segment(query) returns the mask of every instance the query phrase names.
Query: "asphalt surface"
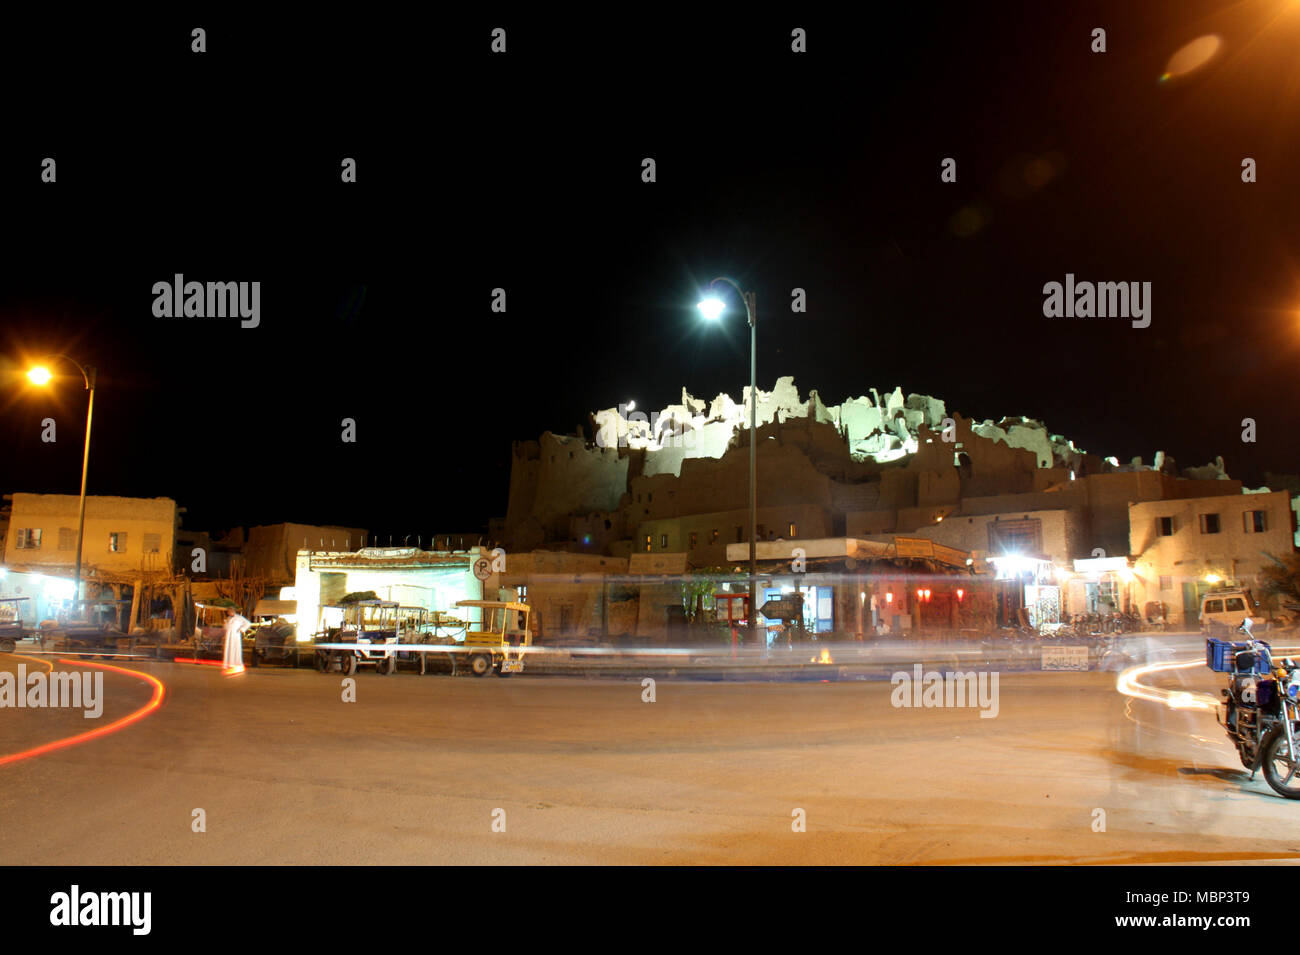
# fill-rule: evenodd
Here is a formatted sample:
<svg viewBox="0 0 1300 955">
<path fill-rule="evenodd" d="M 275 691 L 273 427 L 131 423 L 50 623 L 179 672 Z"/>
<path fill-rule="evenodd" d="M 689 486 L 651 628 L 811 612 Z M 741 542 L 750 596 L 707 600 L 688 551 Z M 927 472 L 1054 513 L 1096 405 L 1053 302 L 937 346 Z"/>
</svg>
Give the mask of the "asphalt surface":
<svg viewBox="0 0 1300 955">
<path fill-rule="evenodd" d="M 1121 696 L 1110 673 L 1002 673 L 996 718 L 981 718 L 979 709 L 892 707 L 889 682 L 717 682 L 659 679 L 649 704 L 639 678 L 380 676 L 364 669 L 355 676 L 356 702 L 343 702 L 341 674 L 263 667 L 227 678 L 216 667 L 134 662 L 127 668 L 158 676 L 167 687 L 162 707 L 133 725 L 85 743 L 0 765 L 0 860 L 6 864 L 743 863 L 1193 863 L 1300 859 L 1300 804 L 1275 796 L 1260 776 L 1250 783 L 1212 715 Z M 0 756 L 115 721 L 148 703 L 153 687 L 128 675 L 108 672 L 104 715 L 93 721 L 72 710 L 0 708 Z M 1162 675 L 1164 685 L 1217 694 L 1220 678 L 1201 667 Z M 29 658 L 5 655 L 0 670 L 39 669 Z M 803 810 L 807 831 L 792 832 L 795 811 Z M 206 832 L 194 832 L 196 809 L 202 809 Z"/>
</svg>

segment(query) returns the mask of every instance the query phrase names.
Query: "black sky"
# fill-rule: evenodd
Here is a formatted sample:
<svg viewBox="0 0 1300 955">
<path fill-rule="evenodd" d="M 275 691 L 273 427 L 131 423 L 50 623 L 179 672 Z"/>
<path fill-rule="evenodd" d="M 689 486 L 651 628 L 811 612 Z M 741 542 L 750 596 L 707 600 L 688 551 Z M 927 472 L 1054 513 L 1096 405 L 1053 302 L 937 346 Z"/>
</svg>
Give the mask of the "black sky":
<svg viewBox="0 0 1300 955">
<path fill-rule="evenodd" d="M 700 284 L 724 272 L 759 294 L 759 386 L 787 374 L 833 403 L 875 388 L 933 393 L 967 416 L 1035 415 L 1088 450 L 1124 458 L 1166 450 L 1185 467 L 1224 454 L 1230 474 L 1257 485 L 1266 470 L 1300 473 L 1295 367 L 1300 346 L 1300 141 L 1300 4 L 1282 0 L 1148 3 L 953 5 L 840 14 L 802 7 L 768 14 L 631 9 L 608 18 L 533 11 L 438 20 L 276 24 L 263 20 L 8 24 L 0 51 L 7 88 L 19 90 L 0 161 L 5 227 L 0 313 L 7 370 L 29 355 L 65 350 L 100 369 L 89 492 L 176 498 L 196 529 L 288 521 L 348 524 L 398 536 L 473 529 L 505 511 L 511 441 L 574 428 L 589 412 L 633 398 L 643 408 L 742 388 L 749 371 L 743 318 L 706 330 L 693 307 Z M 4 491 L 76 492 L 85 397 L 76 381 L 38 395 L 11 373 L 0 379 Z M 1070 273 L 1093 281 L 1151 281 L 1153 324 L 1043 318 L 1043 284 Z M 262 323 L 153 317 L 151 285 L 178 273 L 198 281 L 262 281 Z M 1175 49 L 1211 32 L 1224 42 L 1216 58 L 1189 78 L 1157 82 Z M 190 54 L 190 27 L 207 24 L 209 53 Z M 42 444 L 39 421 L 54 410 L 60 440 Z M 507 28 L 507 55 L 487 51 L 491 27 Z M 358 184 L 339 183 L 341 157 L 358 159 Z M 44 155 L 58 159 L 58 184 L 37 181 Z M 788 52 L 794 26 L 808 29 L 808 54 Z M 807 289 L 808 314 L 790 313 L 791 288 Z M 342 418 L 357 419 L 358 444 L 340 442 Z M 492 288 L 507 289 L 507 314 L 489 311 Z M 1108 53 L 1090 52 L 1092 28 L 1106 28 Z M 1240 182 L 1245 156 L 1258 160 L 1259 182 Z M 940 182 L 942 158 L 957 159 L 958 182 Z M 641 159 L 656 159 L 658 182 L 640 182 Z M 1240 441 L 1244 417 L 1257 420 L 1258 443 Z"/>
</svg>

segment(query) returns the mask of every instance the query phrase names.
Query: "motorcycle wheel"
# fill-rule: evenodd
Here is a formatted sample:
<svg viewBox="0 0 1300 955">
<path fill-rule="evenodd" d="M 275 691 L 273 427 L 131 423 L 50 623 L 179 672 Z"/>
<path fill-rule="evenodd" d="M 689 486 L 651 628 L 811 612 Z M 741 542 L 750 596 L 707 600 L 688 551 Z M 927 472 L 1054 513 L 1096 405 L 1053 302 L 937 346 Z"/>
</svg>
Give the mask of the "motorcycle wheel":
<svg viewBox="0 0 1300 955">
<path fill-rule="evenodd" d="M 1262 766 L 1265 780 L 1274 791 L 1288 799 L 1300 799 L 1300 754 L 1294 756 L 1288 752 L 1288 742 L 1284 727 L 1278 727 L 1272 731 L 1263 746 Z"/>
</svg>

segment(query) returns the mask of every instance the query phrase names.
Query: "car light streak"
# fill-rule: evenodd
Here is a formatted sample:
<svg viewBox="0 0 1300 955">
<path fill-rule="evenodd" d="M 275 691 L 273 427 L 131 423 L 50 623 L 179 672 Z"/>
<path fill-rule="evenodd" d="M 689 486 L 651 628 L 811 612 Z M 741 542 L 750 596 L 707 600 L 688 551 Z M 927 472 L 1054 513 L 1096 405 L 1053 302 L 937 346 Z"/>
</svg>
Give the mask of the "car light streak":
<svg viewBox="0 0 1300 955">
<path fill-rule="evenodd" d="M 1207 694 L 1179 690 L 1173 691 L 1150 686 L 1140 682 L 1141 678 L 1152 674 L 1192 668 L 1205 665 L 1203 659 L 1179 662 L 1160 662 L 1140 665 L 1123 670 L 1117 677 L 1115 690 L 1124 695 L 1164 704 L 1172 709 L 1189 709 L 1213 712 L 1219 704 L 1218 700 Z"/>
<path fill-rule="evenodd" d="M 1141 679 L 1152 674 L 1205 666 L 1205 659 L 1198 658 L 1188 661 L 1158 662 L 1127 668 L 1118 675 L 1116 682 L 1116 690 L 1123 695 L 1160 703 L 1172 709 L 1215 712 L 1221 704 L 1220 698 L 1204 693 L 1181 690 L 1167 690 L 1141 683 Z M 1296 648 L 1274 648 L 1271 653 L 1276 659 L 1285 654 L 1297 652 Z"/>
<path fill-rule="evenodd" d="M 82 733 L 56 740 L 30 749 L 0 757 L 0 765 L 15 762 L 79 744 L 114 733 L 141 720 L 159 708 L 165 695 L 165 688 L 162 682 L 151 675 L 106 664 L 64 659 L 59 663 L 80 666 L 95 666 L 137 678 L 152 685 L 154 689 L 151 699 L 143 706 L 129 714 L 107 725 Z"/>
<path fill-rule="evenodd" d="M 49 661 L 26 655 L 28 654 L 11 653 L 10 657 L 17 659 L 25 659 L 35 663 L 37 663 L 47 667 L 49 672 L 52 672 L 53 666 Z"/>
</svg>

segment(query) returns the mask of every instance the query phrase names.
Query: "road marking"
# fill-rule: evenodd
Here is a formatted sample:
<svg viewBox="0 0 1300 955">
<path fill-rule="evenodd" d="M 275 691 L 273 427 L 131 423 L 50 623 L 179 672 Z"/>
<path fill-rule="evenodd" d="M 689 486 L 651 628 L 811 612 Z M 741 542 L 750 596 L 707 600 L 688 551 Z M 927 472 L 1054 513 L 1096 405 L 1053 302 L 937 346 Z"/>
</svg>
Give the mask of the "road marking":
<svg viewBox="0 0 1300 955">
<path fill-rule="evenodd" d="M 102 663 L 64 659 L 59 661 L 62 665 L 95 666 L 134 677 L 153 685 L 154 691 L 150 701 L 135 711 L 103 727 L 53 741 L 34 748 L 11 754 L 0 756 L 0 765 L 6 764 L 41 755 L 92 740 L 118 731 L 144 718 L 160 706 L 165 694 L 164 684 L 154 676 Z"/>
</svg>

